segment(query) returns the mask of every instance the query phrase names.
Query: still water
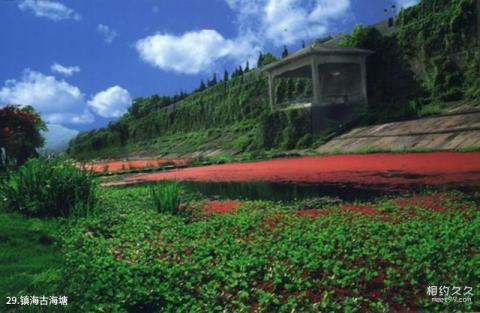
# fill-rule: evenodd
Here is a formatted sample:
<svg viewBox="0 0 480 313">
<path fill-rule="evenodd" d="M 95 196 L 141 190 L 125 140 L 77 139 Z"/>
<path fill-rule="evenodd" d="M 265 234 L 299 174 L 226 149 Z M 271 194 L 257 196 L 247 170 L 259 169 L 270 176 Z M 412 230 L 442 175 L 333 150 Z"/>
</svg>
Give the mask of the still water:
<svg viewBox="0 0 480 313">
<path fill-rule="evenodd" d="M 283 183 L 263 182 L 231 182 L 227 183 L 197 182 L 181 182 L 182 186 L 189 192 L 198 193 L 209 198 L 222 199 L 261 200 L 284 201 L 289 201 L 320 197 L 329 197 L 338 198 L 347 201 L 352 201 L 356 200 L 367 201 L 379 197 L 412 191 L 417 191 L 423 188 L 408 189 L 377 187 L 368 186 L 338 185 L 314 184 Z"/>
</svg>

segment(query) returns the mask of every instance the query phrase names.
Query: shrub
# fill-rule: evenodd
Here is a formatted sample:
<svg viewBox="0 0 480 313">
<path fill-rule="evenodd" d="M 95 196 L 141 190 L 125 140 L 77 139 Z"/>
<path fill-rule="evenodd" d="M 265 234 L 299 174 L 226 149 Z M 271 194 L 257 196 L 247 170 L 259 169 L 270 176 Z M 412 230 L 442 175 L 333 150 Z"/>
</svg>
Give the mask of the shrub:
<svg viewBox="0 0 480 313">
<path fill-rule="evenodd" d="M 296 147 L 298 149 L 304 149 L 310 147 L 312 142 L 312 135 L 308 133 L 306 134 L 298 140 Z"/>
<path fill-rule="evenodd" d="M 415 63 L 423 66 L 421 77 L 425 77 L 423 83 L 429 96 L 435 100 L 448 101 L 458 100 L 466 96 L 471 98 L 478 86 L 478 67 L 469 69 L 474 62 L 473 55 L 478 49 L 478 42 L 476 38 L 476 0 L 458 0 L 456 1 L 424 1 L 419 5 L 401 11 L 397 19 L 397 41 L 399 46 Z"/>
<path fill-rule="evenodd" d="M 157 212 L 162 213 L 178 213 L 181 200 L 180 194 L 181 192 L 181 188 L 177 182 L 165 182 L 155 185 L 150 188 L 152 202 Z"/>
<path fill-rule="evenodd" d="M 27 159 L 38 155 L 37 148 L 43 147 L 44 141 L 40 131 L 47 131 L 46 125 L 37 112 L 30 106 L 26 106 L 22 107 L 14 105 L 7 105 L 0 108 L 0 169 L 3 167 L 22 165 Z"/>
<path fill-rule="evenodd" d="M 0 197 L 3 201 L 3 206 L 7 211 L 16 212 L 29 216 L 40 217 L 56 217 L 85 216 L 92 210 L 95 203 L 95 186 L 93 173 L 77 168 L 73 161 L 64 159 L 42 158 L 32 159 L 16 170 L 9 172 L 6 176 L 0 183 Z"/>
</svg>

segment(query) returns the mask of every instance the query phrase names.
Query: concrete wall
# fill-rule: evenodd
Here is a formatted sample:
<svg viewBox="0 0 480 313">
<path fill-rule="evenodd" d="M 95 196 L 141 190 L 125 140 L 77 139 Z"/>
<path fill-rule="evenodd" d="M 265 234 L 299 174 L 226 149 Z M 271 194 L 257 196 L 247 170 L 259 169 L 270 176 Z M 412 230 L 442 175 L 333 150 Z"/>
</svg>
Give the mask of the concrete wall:
<svg viewBox="0 0 480 313">
<path fill-rule="evenodd" d="M 405 149 L 443 150 L 460 149 L 476 149 L 480 147 L 480 113 L 472 113 L 455 115 L 428 117 L 420 119 L 401 122 L 395 122 L 365 127 L 356 128 L 347 133 L 337 137 L 318 148 L 318 152 L 325 153 L 349 153 L 356 152 L 368 149 L 381 149 L 387 151 L 401 151 Z"/>
</svg>

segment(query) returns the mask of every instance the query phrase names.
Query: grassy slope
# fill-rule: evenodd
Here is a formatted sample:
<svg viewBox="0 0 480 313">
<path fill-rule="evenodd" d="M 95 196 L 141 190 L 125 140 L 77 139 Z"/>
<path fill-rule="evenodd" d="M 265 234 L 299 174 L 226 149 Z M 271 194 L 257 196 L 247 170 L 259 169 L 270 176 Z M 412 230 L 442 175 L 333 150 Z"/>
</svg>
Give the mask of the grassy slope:
<svg viewBox="0 0 480 313">
<path fill-rule="evenodd" d="M 21 296 L 63 296 L 60 286 L 61 280 L 60 268 L 62 264 L 61 253 L 54 243 L 59 224 L 56 220 L 43 220 L 23 217 L 19 215 L 0 212 L 0 296 L 1 300 L 0 307 L 0 312 L 8 312 L 14 308 L 18 310 L 20 306 L 5 306 L 6 297 L 17 297 L 19 302 Z M 54 307 L 42 310 L 37 307 L 31 307 L 31 311 L 38 312 L 54 312 Z"/>
<path fill-rule="evenodd" d="M 242 152 L 249 149 L 253 142 L 257 131 L 256 120 L 247 120 L 222 128 L 211 128 L 207 130 L 202 129 L 195 131 L 173 133 L 160 135 L 154 138 L 134 141 L 130 141 L 124 146 L 116 145 L 108 146 L 101 150 L 97 151 L 85 151 L 74 156 L 82 159 L 101 158 L 126 158 L 138 156 L 144 157 L 169 156 L 179 156 L 190 155 L 199 151 L 209 151 L 220 150 L 222 154 L 234 154 Z"/>
<path fill-rule="evenodd" d="M 107 128 L 77 138 L 71 145 L 71 155 L 81 159 L 117 157 L 126 157 L 130 155 L 147 155 L 151 156 L 171 154 L 186 154 L 201 150 L 215 150 L 220 149 L 231 152 L 241 152 L 250 148 L 255 142 L 255 136 L 261 114 L 267 112 L 266 108 L 268 103 L 265 78 L 255 70 L 226 83 L 221 83 L 204 91 L 195 93 L 180 102 L 175 110 L 161 109 L 139 118 L 134 119 L 130 116 L 124 117 L 128 126 L 129 137 L 125 144 L 121 145 L 116 138 L 116 133 L 111 131 Z M 99 142 L 94 149 L 95 140 Z"/>
</svg>

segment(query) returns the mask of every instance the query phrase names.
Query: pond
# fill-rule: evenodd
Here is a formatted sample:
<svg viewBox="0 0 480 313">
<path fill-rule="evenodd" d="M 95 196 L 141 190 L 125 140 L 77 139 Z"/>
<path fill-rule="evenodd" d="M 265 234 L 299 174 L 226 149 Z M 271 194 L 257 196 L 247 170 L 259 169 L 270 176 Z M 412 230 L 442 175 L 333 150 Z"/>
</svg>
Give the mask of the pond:
<svg viewBox="0 0 480 313">
<path fill-rule="evenodd" d="M 205 197 L 215 199 L 265 200 L 278 201 L 290 201 L 320 197 L 327 197 L 338 198 L 345 201 L 368 201 L 380 197 L 402 193 L 417 192 L 425 190 L 437 190 L 444 191 L 450 189 L 445 186 L 438 186 L 434 188 L 429 186 L 402 187 L 364 185 L 360 186 L 340 184 L 311 184 L 289 183 L 261 182 L 201 182 L 185 181 L 181 183 L 187 191 L 194 193 L 199 193 Z M 463 191 L 468 191 L 468 189 L 463 189 Z"/>
</svg>

